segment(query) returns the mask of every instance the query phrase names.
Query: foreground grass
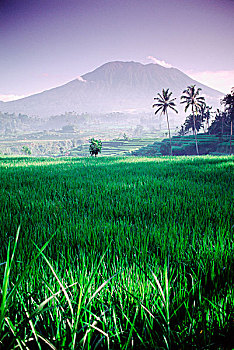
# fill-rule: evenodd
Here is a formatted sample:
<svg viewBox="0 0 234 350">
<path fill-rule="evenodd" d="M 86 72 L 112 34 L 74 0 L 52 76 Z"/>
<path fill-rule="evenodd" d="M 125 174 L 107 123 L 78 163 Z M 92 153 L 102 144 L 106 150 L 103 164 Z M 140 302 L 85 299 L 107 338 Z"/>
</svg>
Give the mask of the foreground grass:
<svg viewBox="0 0 234 350">
<path fill-rule="evenodd" d="M 232 223 L 233 203 L 233 157 L 205 157 L 149 158 L 77 158 L 53 160 L 30 158 L 1 158 L 0 226 L 1 232 L 0 261 L 1 284 L 0 306 L 0 347 L 7 349 L 19 348 L 24 349 L 169 349 L 233 349 L 234 313 L 233 269 L 234 265 Z"/>
</svg>

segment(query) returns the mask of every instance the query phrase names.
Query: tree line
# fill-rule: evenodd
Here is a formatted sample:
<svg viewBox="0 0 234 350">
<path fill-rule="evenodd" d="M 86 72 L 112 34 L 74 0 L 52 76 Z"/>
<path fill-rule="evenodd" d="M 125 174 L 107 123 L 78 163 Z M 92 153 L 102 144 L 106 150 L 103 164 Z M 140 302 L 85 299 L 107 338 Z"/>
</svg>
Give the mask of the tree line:
<svg viewBox="0 0 234 350">
<path fill-rule="evenodd" d="M 210 126 L 211 112 L 212 107 L 208 106 L 205 101 L 205 98 L 200 95 L 201 88 L 196 88 L 196 85 L 190 85 L 182 93 L 180 104 L 185 104 L 185 113 L 190 109 L 192 113 L 187 116 L 184 123 L 179 131 L 179 135 L 183 136 L 192 130 L 195 138 L 197 156 L 199 155 L 199 151 L 197 139 L 197 133 L 203 127 L 203 131 L 209 134 L 222 135 L 230 133 L 230 155 L 232 152 L 232 134 L 234 115 L 234 88 L 232 88 L 231 93 L 227 94 L 221 101 L 221 103 L 224 107 L 224 112 L 219 109 L 215 112 L 215 117 Z M 162 93 L 158 93 L 154 100 L 157 102 L 151 107 L 156 108 L 155 115 L 161 111 L 160 117 L 162 114 L 166 116 L 168 129 L 168 133 L 170 141 L 170 152 L 173 156 L 172 150 L 171 135 L 168 114 L 168 109 L 172 109 L 174 112 L 178 113 L 175 102 L 176 98 L 172 98 L 172 93 L 167 89 L 163 89 Z"/>
</svg>

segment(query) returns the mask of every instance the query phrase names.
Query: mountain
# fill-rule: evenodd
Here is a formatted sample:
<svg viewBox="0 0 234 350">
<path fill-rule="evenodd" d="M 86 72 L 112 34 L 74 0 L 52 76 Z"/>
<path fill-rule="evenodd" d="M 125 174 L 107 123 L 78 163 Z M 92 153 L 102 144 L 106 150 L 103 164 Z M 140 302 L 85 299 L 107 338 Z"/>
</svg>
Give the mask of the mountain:
<svg viewBox="0 0 234 350">
<path fill-rule="evenodd" d="M 200 83 L 194 80 L 176 68 L 165 68 L 156 64 L 148 64 L 144 65 L 136 62 L 123 62 L 118 61 L 108 63 L 64 85 L 18 100 L 0 104 L 0 112 L 8 112 L 23 113 L 29 115 L 36 115 L 42 118 L 73 111 L 80 113 L 88 112 L 93 113 L 126 112 L 133 112 L 152 111 L 153 98 L 164 88 L 169 88 L 173 93 L 174 97 L 180 98 L 182 92 L 188 85 L 195 84 L 202 89 L 202 95 L 206 97 L 207 103 L 215 107 L 219 105 L 219 100 L 223 94 Z M 182 107 L 178 106 L 181 111 Z"/>
</svg>

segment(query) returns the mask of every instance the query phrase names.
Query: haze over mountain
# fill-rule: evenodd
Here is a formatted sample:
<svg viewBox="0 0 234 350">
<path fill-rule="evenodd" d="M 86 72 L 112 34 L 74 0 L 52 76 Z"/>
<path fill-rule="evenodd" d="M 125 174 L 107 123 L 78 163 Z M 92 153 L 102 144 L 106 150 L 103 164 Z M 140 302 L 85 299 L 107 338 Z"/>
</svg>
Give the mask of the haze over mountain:
<svg viewBox="0 0 234 350">
<path fill-rule="evenodd" d="M 156 64 L 148 64 L 144 65 L 136 62 L 125 62 L 118 61 L 107 63 L 98 68 L 71 81 L 66 84 L 19 100 L 8 102 L 4 102 L 0 101 L 0 112 L 8 112 L 23 113 L 29 115 L 35 115 L 43 118 L 68 112 L 86 113 L 133 112 L 147 112 L 152 111 L 153 98 L 164 88 L 168 88 L 173 92 L 173 96 L 178 98 L 177 103 L 178 109 L 182 111 L 182 106 L 179 106 L 179 99 L 183 90 L 188 86 L 192 84 L 202 88 L 201 95 L 205 96 L 206 102 L 214 107 L 218 107 L 220 99 L 223 94 L 194 80 L 176 68 L 165 68 Z"/>
</svg>

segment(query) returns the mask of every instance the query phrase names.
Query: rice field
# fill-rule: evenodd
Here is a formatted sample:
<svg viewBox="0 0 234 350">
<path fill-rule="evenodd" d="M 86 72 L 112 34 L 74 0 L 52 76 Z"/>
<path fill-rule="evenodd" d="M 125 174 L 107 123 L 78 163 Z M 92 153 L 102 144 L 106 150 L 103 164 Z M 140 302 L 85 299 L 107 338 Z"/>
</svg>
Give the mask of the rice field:
<svg viewBox="0 0 234 350">
<path fill-rule="evenodd" d="M 133 151 L 137 150 L 142 147 L 149 145 L 152 145 L 155 141 L 155 136 L 154 139 L 151 135 L 151 137 L 139 138 L 134 138 L 126 141 L 122 140 L 118 140 L 104 141 L 102 143 L 102 151 L 100 156 L 123 156 L 128 154 L 128 155 Z M 79 157 L 83 156 L 87 157 L 90 155 L 89 150 L 89 143 L 87 143 L 72 149 L 69 151 L 71 156 L 79 156 Z"/>
<path fill-rule="evenodd" d="M 136 157 L 62 158 L 56 159 L 20 157 L 0 157 L 0 232 L 1 236 L 0 255 L 0 349 L 196 349 L 234 349 L 234 282 L 233 225 L 233 156 L 202 156 L 198 157 L 175 157 L 141 158 Z"/>
</svg>

